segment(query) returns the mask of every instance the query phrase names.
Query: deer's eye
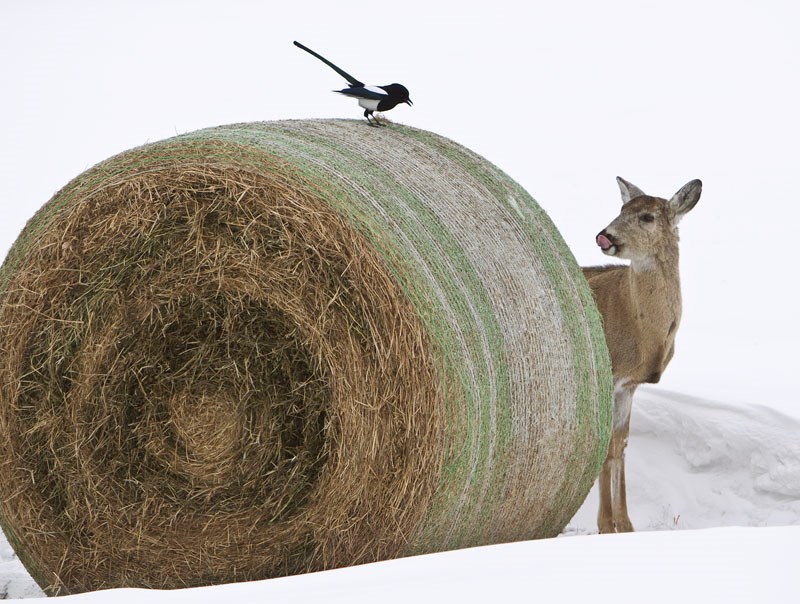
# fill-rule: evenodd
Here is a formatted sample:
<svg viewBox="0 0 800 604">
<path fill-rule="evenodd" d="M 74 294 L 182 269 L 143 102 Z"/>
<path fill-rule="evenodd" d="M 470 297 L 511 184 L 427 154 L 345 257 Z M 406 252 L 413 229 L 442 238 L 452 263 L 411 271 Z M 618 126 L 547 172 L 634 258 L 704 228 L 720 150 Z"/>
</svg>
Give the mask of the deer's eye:
<svg viewBox="0 0 800 604">
<path fill-rule="evenodd" d="M 653 214 L 649 213 L 642 213 L 639 218 L 642 222 L 651 223 L 655 220 L 655 216 Z"/>
</svg>

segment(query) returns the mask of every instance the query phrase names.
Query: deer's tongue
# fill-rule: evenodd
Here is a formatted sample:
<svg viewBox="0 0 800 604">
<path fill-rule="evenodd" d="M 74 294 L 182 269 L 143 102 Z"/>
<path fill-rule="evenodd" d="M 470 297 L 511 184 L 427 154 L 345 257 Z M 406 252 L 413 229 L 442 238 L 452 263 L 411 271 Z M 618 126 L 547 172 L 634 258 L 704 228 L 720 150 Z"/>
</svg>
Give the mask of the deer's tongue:
<svg viewBox="0 0 800 604">
<path fill-rule="evenodd" d="M 609 249 L 614 245 L 609 238 L 602 234 L 597 236 L 597 241 L 598 247 L 599 245 L 604 252 Z"/>
</svg>

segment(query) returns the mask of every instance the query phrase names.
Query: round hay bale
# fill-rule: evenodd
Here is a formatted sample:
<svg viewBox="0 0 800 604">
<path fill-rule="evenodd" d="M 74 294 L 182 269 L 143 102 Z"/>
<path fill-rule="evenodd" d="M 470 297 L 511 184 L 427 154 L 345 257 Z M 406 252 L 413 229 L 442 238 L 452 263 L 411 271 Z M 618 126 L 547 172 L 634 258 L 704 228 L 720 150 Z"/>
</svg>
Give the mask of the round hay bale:
<svg viewBox="0 0 800 604">
<path fill-rule="evenodd" d="M 409 127 L 368 128 L 360 121 L 323 120 L 241 124 L 203 130 L 128 151 L 91 168 L 60 191 L 31 219 L 11 250 L 0 272 L 0 445 L 0 522 L 24 564 L 48 594 L 61 594 L 124 586 L 168 588 L 267 578 L 469 546 L 558 535 L 586 495 L 604 456 L 610 425 L 611 375 L 600 320 L 576 263 L 552 223 L 527 193 L 489 162 L 449 140 Z"/>
</svg>

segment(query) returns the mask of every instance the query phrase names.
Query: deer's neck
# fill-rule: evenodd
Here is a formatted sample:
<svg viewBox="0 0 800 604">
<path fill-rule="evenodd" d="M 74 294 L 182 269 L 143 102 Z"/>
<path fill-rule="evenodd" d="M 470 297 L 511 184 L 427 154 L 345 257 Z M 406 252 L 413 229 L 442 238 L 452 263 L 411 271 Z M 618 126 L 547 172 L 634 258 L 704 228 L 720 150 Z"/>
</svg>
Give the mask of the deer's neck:
<svg viewBox="0 0 800 604">
<path fill-rule="evenodd" d="M 658 323 L 679 321 L 681 312 L 681 300 L 678 250 L 677 245 L 665 253 L 643 262 L 632 262 L 629 277 L 631 299 L 637 310 L 640 318 L 649 321 L 654 321 Z"/>
</svg>

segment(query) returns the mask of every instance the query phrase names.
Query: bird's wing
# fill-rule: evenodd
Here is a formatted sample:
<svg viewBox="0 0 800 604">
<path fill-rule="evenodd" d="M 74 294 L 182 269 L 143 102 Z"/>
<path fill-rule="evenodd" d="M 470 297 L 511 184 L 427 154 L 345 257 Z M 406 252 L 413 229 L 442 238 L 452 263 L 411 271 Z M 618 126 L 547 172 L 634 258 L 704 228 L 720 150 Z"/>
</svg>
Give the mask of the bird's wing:
<svg viewBox="0 0 800 604">
<path fill-rule="evenodd" d="M 388 97 L 388 94 L 380 88 L 375 86 L 360 86 L 355 86 L 340 90 L 334 91 L 349 96 L 366 99 L 377 100 L 382 100 Z"/>
<path fill-rule="evenodd" d="M 348 81 L 352 87 L 363 87 L 364 84 L 317 53 L 297 41 L 294 41 L 294 45 L 302 49 L 323 62 L 334 70 Z"/>
</svg>

